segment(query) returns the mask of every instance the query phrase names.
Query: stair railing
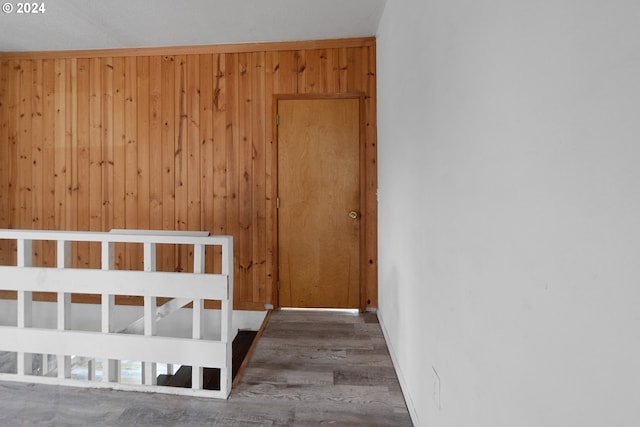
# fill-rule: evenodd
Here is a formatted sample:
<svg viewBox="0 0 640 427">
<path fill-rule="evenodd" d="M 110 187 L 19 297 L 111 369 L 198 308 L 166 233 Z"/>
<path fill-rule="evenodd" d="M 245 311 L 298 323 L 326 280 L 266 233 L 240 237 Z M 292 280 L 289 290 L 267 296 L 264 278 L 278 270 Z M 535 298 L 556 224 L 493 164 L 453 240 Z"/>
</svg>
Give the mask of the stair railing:
<svg viewBox="0 0 640 427">
<path fill-rule="evenodd" d="M 0 373 L 0 380 L 165 393 L 224 398 L 230 395 L 232 379 L 231 365 L 233 286 L 233 240 L 231 236 L 206 236 L 202 233 L 135 230 L 114 230 L 110 232 L 83 232 L 0 229 L 0 240 L 15 240 L 17 250 L 15 266 L 0 266 L 0 289 L 16 292 L 17 318 L 14 326 L 0 326 L 0 351 L 15 352 L 17 357 L 15 373 Z M 167 307 L 157 305 L 157 297 L 175 298 L 171 311 L 181 308 L 188 302 L 192 302 L 192 337 L 188 338 L 157 336 L 157 320 L 170 314 Z M 71 295 L 75 293 L 101 294 L 101 331 L 72 330 Z M 156 271 L 156 248 L 158 244 L 193 245 L 193 273 Z M 143 296 L 144 303 L 143 330 L 122 332 L 115 329 L 115 295 Z M 52 292 L 57 295 L 56 308 L 56 329 L 33 327 L 33 292 Z M 158 386 L 156 367 L 158 363 L 192 366 L 192 385 L 190 389 Z M 115 270 L 114 251 L 116 243 L 142 243 L 144 250 L 143 271 Z M 71 268 L 72 242 L 97 242 L 101 244 L 101 269 Z M 205 300 L 221 300 L 220 340 L 205 339 Z M 56 268 L 33 267 L 33 241 L 56 241 Z M 120 363 L 124 360 L 142 361 L 142 384 L 126 384 L 122 382 Z M 205 273 L 205 250 L 207 246 L 221 247 L 221 272 L 217 274 Z M 90 371 L 86 380 L 71 379 L 71 357 L 77 355 L 88 358 Z M 220 390 L 206 390 L 203 383 L 204 367 L 220 369 Z M 50 355 L 55 355 L 57 369 L 34 372 L 33 356 L 37 354 L 46 365 Z M 95 380 L 95 359 L 102 360 L 102 381 Z"/>
</svg>

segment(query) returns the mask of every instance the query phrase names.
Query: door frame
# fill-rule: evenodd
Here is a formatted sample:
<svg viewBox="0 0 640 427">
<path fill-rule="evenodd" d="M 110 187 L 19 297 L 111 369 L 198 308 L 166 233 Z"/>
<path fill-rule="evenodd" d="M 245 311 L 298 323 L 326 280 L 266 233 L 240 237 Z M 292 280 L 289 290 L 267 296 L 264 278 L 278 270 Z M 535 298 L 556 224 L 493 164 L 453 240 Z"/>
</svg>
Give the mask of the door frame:
<svg viewBox="0 0 640 427">
<path fill-rule="evenodd" d="M 272 107 L 273 159 L 272 157 L 274 175 L 273 180 L 276 199 L 272 201 L 273 210 L 274 262 L 275 277 L 273 281 L 272 292 L 272 299 L 275 310 L 280 308 L 278 284 L 279 280 L 279 231 L 278 227 L 279 221 L 276 203 L 279 194 L 278 183 L 278 160 L 279 156 L 278 143 L 278 127 L 277 123 L 278 109 L 278 102 L 282 100 L 324 100 L 359 99 L 359 182 L 360 192 L 359 197 L 360 207 L 359 266 L 360 270 L 359 279 L 359 312 L 365 312 L 367 305 L 366 267 L 367 263 L 366 242 L 366 232 L 369 218 L 373 216 L 374 212 L 368 212 L 366 201 L 366 184 L 367 184 L 365 151 L 366 147 L 365 97 L 364 93 L 351 92 L 349 93 L 317 94 L 274 94 Z"/>
</svg>

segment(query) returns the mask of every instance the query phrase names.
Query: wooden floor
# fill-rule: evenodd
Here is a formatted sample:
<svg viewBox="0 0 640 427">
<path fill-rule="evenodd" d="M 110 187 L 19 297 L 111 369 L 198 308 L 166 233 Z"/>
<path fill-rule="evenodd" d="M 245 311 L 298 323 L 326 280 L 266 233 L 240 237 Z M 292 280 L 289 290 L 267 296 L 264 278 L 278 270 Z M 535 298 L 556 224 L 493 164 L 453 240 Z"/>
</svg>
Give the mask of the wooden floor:
<svg viewBox="0 0 640 427">
<path fill-rule="evenodd" d="M 410 426 L 411 422 L 375 313 L 362 315 L 328 312 L 277 311 L 272 313 L 267 326 L 238 385 L 233 391 L 228 401 L 165 395 L 0 382 L 0 425 L 79 426 L 184 426 L 219 426 L 360 425 Z"/>
</svg>

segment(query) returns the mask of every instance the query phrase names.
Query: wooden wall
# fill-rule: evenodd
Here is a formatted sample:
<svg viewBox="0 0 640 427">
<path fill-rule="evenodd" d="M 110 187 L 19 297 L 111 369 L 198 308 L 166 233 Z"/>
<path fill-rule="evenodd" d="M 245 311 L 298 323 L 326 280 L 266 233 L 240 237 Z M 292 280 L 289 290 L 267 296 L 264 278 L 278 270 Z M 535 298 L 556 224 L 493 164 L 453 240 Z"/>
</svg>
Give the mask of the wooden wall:
<svg viewBox="0 0 640 427">
<path fill-rule="evenodd" d="M 376 171 L 375 42 L 372 38 L 325 41 L 163 49 L 0 54 L 0 228 L 108 231 L 113 228 L 183 230 L 206 230 L 214 234 L 232 234 L 235 238 L 236 281 L 235 296 L 236 309 L 262 309 L 265 304 L 275 304 L 276 248 L 276 151 L 274 143 L 273 94 L 308 94 L 363 93 L 365 101 L 366 149 L 366 252 L 368 269 L 364 273 L 368 306 L 377 306 Z M 187 249 L 159 248 L 159 269 L 172 271 L 188 268 L 191 255 Z M 100 247 L 82 243 L 74 245 L 74 266 L 99 268 Z M 116 250 L 118 268 L 141 269 L 142 247 L 120 245 Z M 34 246 L 34 264 L 48 266 L 55 264 L 55 247 L 40 242 Z M 0 242 L 0 264 L 15 263 L 15 251 L 7 242 Z M 213 251 L 206 256 L 215 259 Z"/>
</svg>

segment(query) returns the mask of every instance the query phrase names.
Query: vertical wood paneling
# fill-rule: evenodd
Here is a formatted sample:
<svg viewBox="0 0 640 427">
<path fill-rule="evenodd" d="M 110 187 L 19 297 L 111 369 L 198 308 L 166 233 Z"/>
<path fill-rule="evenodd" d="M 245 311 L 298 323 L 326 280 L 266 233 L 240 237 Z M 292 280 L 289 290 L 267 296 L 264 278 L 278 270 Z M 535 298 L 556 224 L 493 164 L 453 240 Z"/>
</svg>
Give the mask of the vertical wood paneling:
<svg viewBox="0 0 640 427">
<path fill-rule="evenodd" d="M 162 151 L 162 68 L 163 58 L 160 56 L 151 56 L 149 60 L 149 136 L 148 144 L 149 156 L 149 229 L 163 230 L 163 189 L 162 184 L 163 174 Z M 167 248 L 162 245 L 158 245 L 156 252 L 157 259 L 162 261 L 157 263 L 157 267 L 162 270 L 167 270 L 162 260 L 165 255 Z"/>
<path fill-rule="evenodd" d="M 266 65 L 264 52 L 252 53 L 253 71 L 251 78 L 251 104 L 252 108 L 251 115 L 251 142 L 252 192 L 251 209 L 247 210 L 251 220 L 251 237 L 248 244 L 252 251 L 252 296 L 251 303 L 265 302 L 266 298 L 266 249 L 267 245 L 266 234 L 267 225 L 266 220 L 267 201 L 266 186 L 266 137 L 265 133 L 266 113 L 266 103 L 262 101 L 266 99 L 265 70 Z"/>
<path fill-rule="evenodd" d="M 9 204 L 8 213 L 8 227 L 18 227 L 18 222 L 17 217 L 19 210 L 19 206 L 17 202 L 18 186 L 18 167 L 19 163 L 18 156 L 19 124 L 19 115 L 20 80 L 22 73 L 21 67 L 19 61 L 10 61 L 8 70 L 9 74 L 7 81 L 8 87 L 6 91 L 8 100 L 7 109 L 9 121 L 7 125 L 8 140 L 7 141 L 10 163 L 8 166 L 8 192 L 7 199 L 13 202 Z M 15 264 L 17 258 L 16 254 L 17 244 L 11 241 L 6 247 L 6 250 L 10 252 L 6 258 L 10 265 Z"/>
<path fill-rule="evenodd" d="M 201 165 L 200 140 L 200 68 L 198 55 L 188 55 L 187 60 L 187 113 L 188 120 L 187 125 L 187 142 L 186 146 L 187 150 L 186 162 L 187 188 L 187 224 L 186 229 L 191 230 L 201 230 L 201 178 L 200 169 Z M 185 270 L 190 272 L 193 271 L 193 248 L 187 246 L 185 249 L 187 256 L 185 264 Z"/>
<path fill-rule="evenodd" d="M 114 191 L 113 206 L 113 220 L 112 224 L 114 229 L 124 229 L 126 226 L 126 202 L 127 196 L 126 183 L 126 152 L 127 142 L 125 130 L 125 69 L 124 58 L 113 58 L 113 132 L 114 138 L 113 143 L 114 169 L 113 193 Z M 121 244 L 117 244 L 114 249 L 115 266 L 122 269 L 125 267 L 125 246 Z"/>
<path fill-rule="evenodd" d="M 294 51 L 281 51 L 279 52 L 269 52 L 268 54 L 272 59 L 272 68 L 273 94 L 296 94 L 298 85 L 297 80 L 297 53 Z"/>
<path fill-rule="evenodd" d="M 31 105 L 31 184 L 28 195 L 31 199 L 31 209 L 32 215 L 30 219 L 31 224 L 30 228 L 37 229 L 42 229 L 43 225 L 43 205 L 42 205 L 44 189 L 43 152 L 43 79 L 42 60 L 37 60 L 32 62 L 32 80 L 31 84 L 32 90 Z M 42 255 L 43 249 L 43 242 L 37 241 L 33 243 L 33 266 L 44 266 Z"/>
<path fill-rule="evenodd" d="M 237 104 L 236 120 L 238 132 L 238 137 L 236 146 L 238 163 L 237 184 L 237 214 L 234 218 L 237 222 L 236 226 L 238 231 L 234 246 L 238 245 L 239 280 L 243 283 L 251 284 L 251 271 L 253 267 L 252 248 L 252 191 L 251 182 L 253 178 L 252 171 L 252 158 L 253 154 L 251 121 L 253 100 L 251 89 L 251 76 L 254 71 L 251 53 L 242 53 L 238 55 Z M 253 286 L 243 286 L 238 289 L 238 300 L 243 301 L 253 301 Z"/>
<path fill-rule="evenodd" d="M 296 67 L 296 93 L 302 94 L 309 93 L 313 93 L 313 90 L 316 84 L 314 73 L 316 70 L 307 67 L 307 55 L 308 51 L 295 51 Z"/>
<path fill-rule="evenodd" d="M 162 164 L 162 180 L 158 184 L 162 184 L 162 218 L 163 224 L 162 229 L 167 230 L 177 229 L 175 221 L 175 152 L 174 148 L 175 134 L 174 128 L 175 118 L 175 57 L 166 55 L 162 60 L 162 85 L 161 89 L 163 98 L 162 107 L 162 133 L 161 138 L 162 144 L 161 148 Z M 172 271 L 177 270 L 176 263 L 176 253 L 174 248 L 160 247 L 158 254 L 160 260 L 158 268 Z"/>
<path fill-rule="evenodd" d="M 69 108 L 66 114 L 66 118 L 65 127 L 67 135 L 66 153 L 67 157 L 67 196 L 69 203 L 69 207 L 65 212 L 67 226 L 69 230 L 79 230 L 78 209 L 78 192 L 79 188 L 78 173 L 79 170 L 78 165 L 78 109 L 79 102 L 78 95 L 78 86 L 79 60 L 71 58 L 67 62 L 68 70 L 66 84 L 67 88 L 66 97 L 66 104 Z M 78 253 L 78 245 L 75 241 L 72 245 L 72 253 Z M 71 260 L 74 267 L 79 266 L 77 257 Z"/>
<path fill-rule="evenodd" d="M 17 137 L 18 156 L 17 168 L 18 180 L 17 184 L 18 192 L 18 209 L 16 219 L 16 226 L 19 228 L 31 228 L 32 210 L 31 196 L 32 178 L 31 170 L 32 166 L 32 153 L 31 148 L 33 144 L 31 132 L 32 128 L 32 94 L 33 90 L 32 86 L 32 61 L 23 60 L 20 64 L 20 82 L 19 95 L 20 99 L 19 106 L 19 133 Z"/>
<path fill-rule="evenodd" d="M 175 180 L 175 230 L 187 230 L 188 222 L 188 204 L 187 137 L 188 127 L 187 104 L 187 60 L 185 55 L 175 56 L 175 113 L 176 121 L 175 125 L 174 146 L 175 160 L 174 158 Z M 176 271 L 185 271 L 186 265 L 188 248 L 184 246 L 178 246 L 176 254 Z"/>
<path fill-rule="evenodd" d="M 77 146 L 77 164 L 76 168 L 78 185 L 77 190 L 77 212 L 78 230 L 85 231 L 90 230 L 90 219 L 89 214 L 90 210 L 90 142 L 89 137 L 90 121 L 90 59 L 78 59 L 78 72 L 77 76 L 78 92 L 77 126 L 78 131 Z M 85 268 L 90 266 L 89 251 L 89 243 L 83 242 L 78 242 L 76 252 L 77 266 Z"/>
<path fill-rule="evenodd" d="M 277 183 L 277 152 L 275 141 L 274 129 L 275 123 L 272 108 L 274 91 L 274 77 L 277 70 L 278 59 L 274 52 L 266 52 L 265 57 L 265 127 L 265 198 L 266 205 L 265 218 L 265 237 L 266 241 L 265 254 L 265 301 L 273 301 L 274 305 L 278 298 L 276 286 L 271 286 L 276 276 L 276 258 L 277 243 L 275 239 L 277 235 L 277 216 L 276 207 Z"/>
<path fill-rule="evenodd" d="M 377 306 L 376 197 L 375 46 L 342 47 L 338 41 L 335 47 L 308 49 L 223 53 L 65 58 L 3 59 L 0 63 L 0 227 L 109 231 L 113 228 L 141 228 L 173 230 L 206 230 L 213 234 L 235 235 L 236 308 L 257 309 L 266 304 L 275 304 L 276 252 L 276 209 L 277 148 L 274 136 L 273 96 L 279 94 L 301 95 L 349 93 L 363 93 L 363 130 L 365 134 L 365 209 L 370 216 L 365 233 L 367 299 L 370 306 Z M 193 256 L 191 248 L 158 247 L 158 270 L 188 270 Z M 142 269 L 141 248 L 134 245 L 116 245 L 116 268 Z M 99 248 L 73 243 L 74 267 L 99 267 Z M 53 266 L 55 252 L 46 245 L 35 245 L 36 263 Z M 0 243 L 0 263 L 15 262 L 15 245 Z M 220 270 L 219 251 L 206 252 L 208 271 Z"/>
<path fill-rule="evenodd" d="M 336 93 L 340 92 L 340 79 L 339 56 L 339 50 L 334 48 L 335 49 L 327 49 L 326 58 L 326 79 L 327 83 L 326 92 L 329 93 Z"/>
<path fill-rule="evenodd" d="M 149 228 L 159 230 L 163 229 L 162 212 L 162 114 L 162 57 L 158 56 L 149 58 L 149 135 L 147 147 L 149 160 L 148 171 L 149 193 Z"/>
<path fill-rule="evenodd" d="M 89 206 L 89 231 L 102 231 L 102 192 L 103 162 L 102 131 L 102 89 L 103 85 L 102 74 L 102 62 L 100 58 L 92 58 L 90 61 L 90 77 L 89 114 L 89 178 L 88 182 Z M 99 243 L 89 243 L 89 266 L 92 268 L 100 268 L 101 252 L 101 248 Z"/>
<path fill-rule="evenodd" d="M 347 79 L 348 75 L 348 67 L 349 69 L 348 60 L 348 48 L 339 48 L 338 55 L 339 78 L 338 76 L 339 85 L 338 92 L 344 93 L 348 91 Z"/>
<path fill-rule="evenodd" d="M 9 80 L 10 68 L 10 64 L 8 60 L 0 61 L 0 226 L 7 227 L 10 223 L 10 210 L 13 202 L 9 188 L 10 180 L 10 175 L 9 170 L 11 163 L 9 144 L 9 122 L 13 121 L 10 115 L 9 105 L 12 101 L 10 94 Z M 8 241 L 0 240 L 0 265 L 10 265 L 11 259 L 11 250 Z"/>
<path fill-rule="evenodd" d="M 200 219 L 201 223 L 199 229 L 204 230 L 213 230 L 214 226 L 214 186 L 213 131 L 213 59 L 212 55 L 201 55 L 199 64 L 200 66 L 199 74 L 200 78 L 200 103 L 199 107 L 200 131 L 199 135 L 201 147 L 200 152 L 201 158 L 200 177 L 201 181 L 200 208 Z M 206 272 L 213 272 L 214 252 L 208 249 L 205 253 L 205 262 Z"/>
<path fill-rule="evenodd" d="M 136 148 L 137 168 L 136 172 L 137 190 L 136 205 L 137 215 L 135 228 L 144 229 L 150 229 L 150 160 L 149 158 L 151 142 L 149 138 L 149 125 L 150 113 L 149 58 L 145 56 L 137 58 L 136 67 Z M 142 245 L 135 245 L 135 269 L 142 269 L 143 255 L 143 249 Z"/>
<path fill-rule="evenodd" d="M 55 182 L 55 75 L 55 60 L 45 59 L 43 62 L 43 107 L 42 111 L 43 117 L 42 123 L 43 127 L 42 137 L 43 155 L 42 169 L 43 173 L 42 212 L 42 228 L 49 230 L 55 229 L 55 193 L 56 189 Z M 56 254 L 55 242 L 43 242 L 42 254 L 43 265 L 48 266 L 54 266 L 55 252 Z"/>
<path fill-rule="evenodd" d="M 102 167 L 102 213 L 101 230 L 108 231 L 114 228 L 113 222 L 114 218 L 114 199 L 115 195 L 114 188 L 114 146 L 113 85 L 113 81 L 114 67 L 112 58 L 102 58 L 101 66 L 102 70 L 102 86 L 103 90 L 102 105 L 102 157 L 101 161 Z"/>
<path fill-rule="evenodd" d="M 240 231 L 238 219 L 239 215 L 238 196 L 239 164 L 238 165 L 239 117 L 238 97 L 239 73 L 239 61 L 238 54 L 226 54 L 226 75 L 227 93 L 226 128 L 225 143 L 227 183 L 226 191 L 227 195 L 226 226 L 227 234 L 234 235 L 234 268 L 235 274 L 234 279 L 240 281 L 244 279 L 241 268 L 240 256 Z M 238 297 L 244 292 L 238 287 L 234 287 L 234 301 L 242 300 Z"/>
<path fill-rule="evenodd" d="M 217 54 L 213 56 L 214 72 L 213 95 L 213 189 L 213 227 L 211 230 L 212 234 L 228 234 L 227 227 L 227 173 L 226 150 L 227 145 L 226 141 L 227 131 L 227 94 L 225 73 L 226 55 L 222 54 Z M 221 271 L 221 251 L 217 248 L 214 252 L 214 272 Z"/>
<path fill-rule="evenodd" d="M 377 150 L 376 101 L 377 97 L 376 86 L 376 46 L 367 47 L 366 82 L 364 93 L 366 113 L 365 121 L 366 127 L 366 172 L 366 211 L 370 216 L 366 232 L 366 266 L 364 270 L 366 287 L 366 306 L 377 306 L 378 297 L 377 276 L 378 269 L 377 252 L 378 241 L 377 232 L 377 190 L 378 186 L 377 177 Z"/>
<path fill-rule="evenodd" d="M 125 169 L 125 228 L 130 229 L 134 229 L 138 228 L 138 180 L 137 115 L 137 76 L 136 71 L 137 65 L 137 61 L 135 57 L 127 57 L 124 61 L 125 72 L 124 87 L 124 97 L 125 101 L 124 108 L 124 128 L 126 145 L 125 150 L 125 156 L 126 160 Z M 141 261 L 138 255 L 138 245 L 130 244 L 125 244 L 125 260 L 124 265 L 126 269 L 132 270 L 141 269 Z"/>
<path fill-rule="evenodd" d="M 67 68 L 67 64 L 68 60 L 62 59 L 55 59 L 55 66 L 54 96 L 55 112 L 55 121 L 54 142 L 55 152 L 54 163 L 55 201 L 54 224 L 53 229 L 62 230 L 67 229 L 66 220 L 66 211 L 69 209 L 67 197 L 67 189 L 71 182 L 67 180 L 71 173 L 70 169 L 67 164 L 67 154 L 70 154 L 70 147 L 68 146 L 66 125 L 67 121 L 67 113 L 68 107 L 66 103 L 67 81 L 67 75 L 70 74 Z"/>
</svg>

